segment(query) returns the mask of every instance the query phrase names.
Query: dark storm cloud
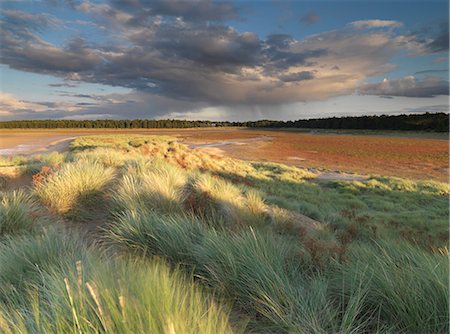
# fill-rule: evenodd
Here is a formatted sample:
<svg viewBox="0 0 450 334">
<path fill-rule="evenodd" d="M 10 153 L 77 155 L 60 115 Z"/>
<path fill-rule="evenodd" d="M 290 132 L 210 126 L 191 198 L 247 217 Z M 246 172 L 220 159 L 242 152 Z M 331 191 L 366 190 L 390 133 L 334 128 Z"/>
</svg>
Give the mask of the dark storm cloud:
<svg viewBox="0 0 450 334">
<path fill-rule="evenodd" d="M 307 50 L 303 52 L 292 52 L 275 49 L 270 49 L 267 53 L 268 57 L 271 61 L 268 67 L 271 68 L 275 67 L 275 70 L 286 69 L 292 66 L 300 65 L 304 65 L 308 66 L 314 63 L 309 63 L 307 62 L 313 58 L 318 58 L 327 55 L 328 51 L 327 49 L 317 49 Z"/>
<path fill-rule="evenodd" d="M 299 72 L 290 74 L 282 75 L 280 78 L 281 81 L 288 82 L 295 82 L 299 81 L 308 80 L 314 79 L 314 73 L 309 71 L 303 71 Z"/>
<path fill-rule="evenodd" d="M 268 36 L 266 40 L 266 44 L 271 47 L 274 47 L 280 49 L 284 49 L 289 47 L 291 43 L 295 41 L 292 36 L 291 36 L 287 34 L 272 34 Z"/>
<path fill-rule="evenodd" d="M 239 19 L 237 8 L 228 1 L 192 0 L 188 1 L 184 0 L 155 0 L 151 1 L 143 0 L 113 0 L 106 3 L 99 3 L 84 1 L 72 4 L 74 9 L 90 14 L 95 15 L 103 21 L 113 25 L 115 21 L 119 21 L 129 27 L 142 27 L 140 26 L 151 24 L 155 17 L 163 17 L 171 19 L 180 19 L 186 22 L 219 22 L 234 19 Z"/>
<path fill-rule="evenodd" d="M 151 42 L 147 42 L 147 46 L 157 50 L 166 58 L 173 58 L 177 60 L 190 60 L 200 64 L 205 67 L 226 66 L 232 66 L 256 65 L 260 60 L 262 43 L 256 35 L 252 33 L 239 33 L 235 30 L 228 27 L 219 25 L 210 27 L 204 30 L 194 26 L 189 28 L 179 29 L 171 26 L 160 28 L 155 36 L 155 40 Z M 145 41 L 139 41 L 141 45 L 146 44 Z"/>
<path fill-rule="evenodd" d="M 134 15 L 138 13 L 142 15 L 157 15 L 177 17 L 181 17 L 185 20 L 189 21 L 208 20 L 222 20 L 235 19 L 239 17 L 236 8 L 229 2 L 224 1 L 216 2 L 209 0 L 193 0 L 189 1 L 181 0 L 156 0 L 152 1 L 140 0 L 113 0 L 111 3 L 114 8 L 130 13 Z"/>
<path fill-rule="evenodd" d="M 77 38 L 72 40 L 63 48 L 57 48 L 41 39 L 37 34 L 42 30 L 51 26 L 60 24 L 60 21 L 47 14 L 32 14 L 15 10 L 3 10 L 0 22 L 0 41 L 1 49 L 0 58 L 1 62 L 14 68 L 33 72 L 54 74 L 59 72 L 63 73 L 81 71 L 91 68 L 97 64 L 100 59 L 96 55 L 94 50 L 90 50 L 84 40 Z"/>
<path fill-rule="evenodd" d="M 393 80 L 385 80 L 379 83 L 363 85 L 359 89 L 359 93 L 363 95 L 397 96 L 410 97 L 433 97 L 439 95 L 449 95 L 449 82 L 439 78 L 427 78 L 423 80 L 418 80 L 412 76 L 402 78 Z"/>
<path fill-rule="evenodd" d="M 221 20 L 234 19 L 238 18 L 237 10 L 233 5 L 227 2 L 215 2 L 208 0 L 196 0 L 192 1 L 178 0 L 157 0 L 150 3 L 147 1 L 132 1 L 135 2 L 140 2 L 140 4 L 149 4 L 150 10 L 153 15 L 162 15 L 182 17 L 186 20 L 190 20 L 194 21 L 201 20 Z"/>
<path fill-rule="evenodd" d="M 448 51 L 449 49 L 449 22 L 448 20 L 442 23 L 441 23 L 440 27 L 437 33 L 432 39 L 426 46 L 430 51 L 435 52 Z"/>
<path fill-rule="evenodd" d="M 75 106 L 80 107 L 89 107 L 96 106 L 99 104 L 84 102 L 78 102 L 80 103 L 76 103 Z"/>
<path fill-rule="evenodd" d="M 428 27 L 413 31 L 410 35 L 415 41 L 421 45 L 425 52 L 430 53 L 436 53 L 450 50 L 449 49 L 449 23 L 448 19 L 446 19 L 437 24 L 433 27 Z"/>
<path fill-rule="evenodd" d="M 321 17 L 314 12 L 310 12 L 300 18 L 301 22 L 302 22 L 306 24 L 313 24 L 319 21 Z"/>
<path fill-rule="evenodd" d="M 2 44 L 1 62 L 17 70 L 54 75 L 70 83 L 87 82 L 130 88 L 153 97 L 158 96 L 180 101 L 184 104 L 232 105 L 278 104 L 321 99 L 353 92 L 358 83 L 371 76 L 384 74 L 391 69 L 387 62 L 405 45 L 404 39 L 393 36 L 387 31 L 372 32 L 356 30 L 350 26 L 298 40 L 287 34 L 273 34 L 264 39 L 252 32 L 241 32 L 225 24 L 221 21 L 235 16 L 235 8 L 226 2 L 200 1 L 152 1 L 128 0 L 108 2 L 71 1 L 69 7 L 79 11 L 79 15 L 108 27 L 106 36 L 111 39 L 99 42 L 78 37 L 69 39 L 63 46 L 52 45 L 40 37 L 39 31 L 49 27 L 49 23 L 35 14 L 30 14 L 29 22 L 39 22 L 22 25 L 12 19 L 4 18 L 0 40 Z M 386 25 L 386 21 L 362 22 L 367 24 Z M 171 110 L 172 102 L 166 102 L 165 109 Z M 70 96 L 74 98 L 91 98 L 86 96 Z M 23 17 L 21 13 L 13 13 L 15 17 Z M 51 84 L 53 88 L 64 84 Z"/>
<path fill-rule="evenodd" d="M 12 9 L 2 9 L 0 12 L 0 41 L 1 51 L 10 44 L 14 44 L 19 49 L 24 43 L 38 40 L 36 33 L 42 31 L 47 28 L 55 26 L 61 23 L 60 21 L 48 14 L 34 14 Z"/>
<path fill-rule="evenodd" d="M 3 28 L 14 27 L 21 27 L 25 29 L 29 29 L 40 30 L 47 27 L 57 25 L 62 22 L 49 14 L 32 14 L 17 10 L 11 9 L 6 9 L 1 12 L 2 17 Z"/>
<path fill-rule="evenodd" d="M 88 48 L 76 47 L 72 45 L 62 48 L 57 48 L 44 43 L 34 43 L 24 44 L 21 40 L 13 38 L 8 39 L 8 40 L 1 38 L 2 46 L 1 62 L 10 66 L 16 69 L 40 73 L 45 73 L 59 75 L 74 72 L 83 72 L 92 71 L 102 60 L 96 51 Z"/>
<path fill-rule="evenodd" d="M 243 99 L 234 93 L 234 88 L 226 87 L 235 82 L 238 86 L 242 81 L 255 82 L 261 81 L 261 77 L 255 73 L 243 73 L 243 69 L 264 68 L 265 74 L 275 78 L 282 76 L 284 70 L 292 66 L 305 65 L 312 59 L 326 54 L 326 50 L 320 49 L 297 51 L 290 48 L 295 39 L 287 35 L 273 35 L 262 41 L 256 34 L 249 32 L 241 33 L 230 27 L 220 24 L 164 21 L 158 24 L 144 25 L 137 28 L 128 28 L 120 36 L 126 45 L 95 45 L 82 38 L 75 38 L 68 41 L 65 46 L 59 48 L 47 43 L 39 38 L 34 27 L 29 29 L 29 35 L 25 39 L 20 33 L 23 29 L 20 25 L 9 24 L 8 36 L 3 34 L 1 62 L 19 70 L 56 75 L 68 80 L 90 82 L 131 88 L 186 100 L 225 102 Z M 114 21 L 118 28 L 129 23 L 129 17 L 110 6 L 83 2 L 77 5 L 78 10 L 92 11 L 98 15 L 103 15 Z M 187 10 L 186 3 L 181 4 L 177 2 L 170 5 L 179 6 Z M 285 82 L 294 81 L 294 76 Z M 263 89 L 272 89 L 266 84 Z M 197 3 L 188 2 L 195 7 Z M 298 80 L 306 80 L 303 76 Z"/>
</svg>

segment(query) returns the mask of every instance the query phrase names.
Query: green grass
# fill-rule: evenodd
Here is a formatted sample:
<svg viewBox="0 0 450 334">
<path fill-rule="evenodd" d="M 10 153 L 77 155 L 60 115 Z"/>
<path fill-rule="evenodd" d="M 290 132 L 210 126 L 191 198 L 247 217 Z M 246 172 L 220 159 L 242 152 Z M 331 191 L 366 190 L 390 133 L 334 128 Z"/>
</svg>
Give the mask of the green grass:
<svg viewBox="0 0 450 334">
<path fill-rule="evenodd" d="M 444 333 L 449 331 L 448 314 L 449 310 L 448 303 L 449 288 L 448 283 L 448 257 L 438 253 L 428 253 L 408 243 L 394 243 L 385 241 L 378 244 L 356 244 L 351 249 L 351 260 L 341 265 L 335 279 L 335 294 L 341 294 L 348 299 L 356 286 L 364 287 L 366 294 L 361 307 L 367 313 L 371 312 L 382 323 L 393 324 L 395 330 L 413 333 Z"/>
<path fill-rule="evenodd" d="M 189 266 L 193 266 L 195 263 L 193 252 L 195 247 L 200 243 L 206 230 L 201 221 L 191 217 L 185 217 L 163 216 L 151 211 L 139 211 L 134 210 L 121 213 L 107 229 L 107 237 L 113 247 L 118 247 L 123 253 L 129 253 L 141 256 L 144 255 L 164 257 L 172 262 Z"/>
<path fill-rule="evenodd" d="M 374 177 L 361 181 L 324 182 L 315 180 L 315 174 L 298 168 L 271 163 L 256 163 L 209 155 L 196 150 L 191 151 L 173 136 L 82 136 L 73 141 L 71 152 L 31 158 L 20 163 L 35 175 L 32 189 L 3 194 L 0 209 L 0 333 L 96 333 L 103 332 L 208 333 L 249 332 L 278 333 L 448 333 L 448 185 L 436 182 Z M 42 214 L 49 224 L 39 224 Z M 57 221 L 60 229 L 48 227 Z M 86 231 L 81 238 L 74 230 Z"/>
<path fill-rule="evenodd" d="M 296 182 L 288 182 L 277 179 L 263 180 L 249 176 L 244 178 L 233 173 L 219 173 L 222 177 L 235 182 L 249 184 L 266 194 L 266 203 L 300 213 L 315 219 L 327 225 L 328 229 L 340 236 L 347 233 L 350 228 L 356 230 L 354 237 L 361 240 L 390 237 L 394 234 L 398 237 L 428 246 L 442 247 L 448 244 L 448 218 L 449 214 L 448 199 L 448 185 L 431 181 L 415 181 L 392 178 L 373 178 L 363 181 L 317 182 L 300 181 Z"/>
<path fill-rule="evenodd" d="M 77 137 L 70 145 L 72 150 L 76 152 L 79 151 L 88 150 L 94 148 L 110 148 L 127 151 L 133 150 L 145 145 L 153 147 L 164 148 L 169 147 L 176 139 L 175 137 L 165 136 L 153 136 L 131 135 L 99 135 L 97 136 L 89 136 Z"/>
<path fill-rule="evenodd" d="M 382 245 L 365 245 L 352 247 L 348 258 L 343 262 L 319 259 L 330 255 L 318 244 L 312 246 L 305 242 L 300 243 L 294 239 L 275 235 L 267 231 L 243 230 L 236 234 L 230 233 L 225 229 L 213 229 L 207 223 L 186 217 L 180 218 L 161 216 L 153 212 L 141 212 L 131 211 L 123 214 L 108 229 L 111 241 L 124 252 L 147 257 L 158 256 L 195 270 L 196 274 L 223 296 L 235 301 L 237 308 L 252 319 L 254 328 L 262 328 L 276 332 L 348 332 L 364 330 L 370 331 L 388 329 L 394 332 L 405 330 L 416 332 L 446 332 L 446 321 L 447 275 L 448 267 L 446 256 L 439 254 L 431 254 L 412 245 L 386 242 Z"/>
<path fill-rule="evenodd" d="M 271 236 L 253 232 L 245 232 L 241 235 L 232 236 L 225 231 L 219 232 L 208 227 L 200 221 L 186 217 L 163 217 L 152 212 L 139 212 L 133 211 L 124 213 L 109 229 L 109 238 L 115 246 L 119 247 L 126 252 L 130 252 L 135 255 L 164 257 L 173 263 L 181 264 L 189 268 L 195 269 L 196 273 L 223 295 L 231 298 L 235 297 L 240 306 L 252 315 L 257 314 L 265 317 L 285 311 L 283 305 L 296 297 L 286 290 L 286 283 L 279 277 L 283 275 L 283 261 L 289 249 L 289 245 L 276 243 L 281 240 L 265 240 Z M 265 301 L 265 295 L 269 298 L 277 294 L 276 300 Z M 284 324 L 279 324 L 278 329 L 284 328 Z"/>
<path fill-rule="evenodd" d="M 29 159 L 26 157 L 17 155 L 15 156 L 0 156 L 0 167 L 5 167 L 18 166 L 27 165 L 25 164 L 29 163 Z"/>
<path fill-rule="evenodd" d="M 111 259 L 92 253 L 92 249 L 87 249 L 79 239 L 72 237 L 65 237 L 52 231 L 42 236 L 29 237 L 12 240 L 2 245 L 0 259 L 0 283 L 3 291 L 0 301 L 0 332 L 5 333 L 173 333 L 233 333 L 229 320 L 229 307 L 220 305 L 205 291 L 196 285 L 193 280 L 177 269 L 171 269 L 162 261 L 138 262 Z M 239 332 L 239 326 L 234 329 Z"/>
<path fill-rule="evenodd" d="M 10 300 L 14 302 L 26 300 L 27 296 L 27 290 L 32 287 L 42 289 L 46 283 L 43 277 L 44 273 L 54 270 L 61 270 L 63 272 L 78 261 L 86 262 L 90 255 L 86 247 L 79 238 L 73 237 L 65 234 L 64 230 L 56 229 L 51 228 L 35 234 L 14 237 L 10 237 L 0 243 L 0 300 L 7 302 Z"/>
<path fill-rule="evenodd" d="M 6 235 L 23 233 L 32 231 L 38 221 L 32 216 L 36 209 L 35 201 L 23 190 L 1 193 L 0 194 L 0 238 Z"/>
</svg>

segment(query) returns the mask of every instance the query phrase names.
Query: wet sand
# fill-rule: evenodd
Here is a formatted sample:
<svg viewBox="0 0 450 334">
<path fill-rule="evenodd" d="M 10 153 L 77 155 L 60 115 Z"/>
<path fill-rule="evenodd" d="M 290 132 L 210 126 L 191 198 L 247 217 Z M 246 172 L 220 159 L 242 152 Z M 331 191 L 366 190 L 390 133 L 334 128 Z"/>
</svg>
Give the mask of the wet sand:
<svg viewBox="0 0 450 334">
<path fill-rule="evenodd" d="M 33 136 L 30 137 L 26 136 L 19 139 L 15 138 L 4 138 L 0 135 L 0 156 L 24 155 L 28 155 L 46 153 L 54 151 L 58 151 L 61 152 L 69 149 L 69 145 L 71 140 L 75 138 L 74 136 L 49 136 L 45 137 L 37 136 L 39 137 Z M 20 142 L 20 144 L 16 143 Z"/>
<path fill-rule="evenodd" d="M 122 134 L 175 135 L 180 135 L 184 137 L 189 137 L 192 133 L 200 131 L 197 129 L 108 129 L 25 129 L 2 129 L 0 132 L 0 156 L 21 155 L 27 155 L 67 150 L 69 147 L 70 140 L 80 136 L 89 135 Z M 224 129 L 206 128 L 200 130 L 204 133 L 215 132 L 226 133 L 232 129 Z"/>
</svg>

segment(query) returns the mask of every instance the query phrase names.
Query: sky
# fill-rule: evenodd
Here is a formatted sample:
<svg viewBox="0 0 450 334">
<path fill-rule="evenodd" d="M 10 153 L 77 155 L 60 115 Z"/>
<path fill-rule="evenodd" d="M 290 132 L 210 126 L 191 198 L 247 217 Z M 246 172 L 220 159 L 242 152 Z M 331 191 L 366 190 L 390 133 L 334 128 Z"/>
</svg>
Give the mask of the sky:
<svg viewBox="0 0 450 334">
<path fill-rule="evenodd" d="M 449 112 L 449 62 L 449 9 L 447 0 L 310 1 L 114 0 L 0 0 L 0 120 L 41 119 L 198 119 L 243 121 L 265 119 L 290 120 L 339 116 Z"/>
</svg>

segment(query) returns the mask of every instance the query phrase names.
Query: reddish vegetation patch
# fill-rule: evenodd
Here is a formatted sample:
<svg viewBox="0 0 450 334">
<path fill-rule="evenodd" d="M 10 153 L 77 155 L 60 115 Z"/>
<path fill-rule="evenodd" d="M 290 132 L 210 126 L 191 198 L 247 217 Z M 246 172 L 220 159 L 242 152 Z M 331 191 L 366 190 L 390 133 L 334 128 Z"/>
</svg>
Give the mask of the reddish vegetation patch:
<svg viewBox="0 0 450 334">
<path fill-rule="evenodd" d="M 43 182 L 52 174 L 53 174 L 53 170 L 51 167 L 47 166 L 43 166 L 40 172 L 39 172 L 32 176 L 32 182 L 35 187 L 40 187 Z"/>
<path fill-rule="evenodd" d="M 259 161 L 272 161 L 302 167 L 320 168 L 364 174 L 372 174 L 402 177 L 419 180 L 424 179 L 432 179 L 448 183 L 449 161 L 448 141 L 436 139 L 406 138 L 399 138 L 376 136 L 344 135 L 325 135 L 272 131 L 237 130 L 233 132 L 219 133 L 198 133 L 188 139 L 191 143 L 212 142 L 223 140 L 255 138 L 254 137 L 265 136 L 273 137 L 273 141 L 265 141 L 246 143 L 239 145 L 227 145 L 219 147 L 226 154 L 235 158 Z"/>
<path fill-rule="evenodd" d="M 341 262 L 345 261 L 346 257 L 347 245 L 341 245 L 330 242 L 323 241 L 312 238 L 307 238 L 303 243 L 305 250 L 309 253 L 312 262 L 316 268 L 321 269 L 325 267 L 326 263 L 330 261 L 331 257 Z"/>
</svg>

